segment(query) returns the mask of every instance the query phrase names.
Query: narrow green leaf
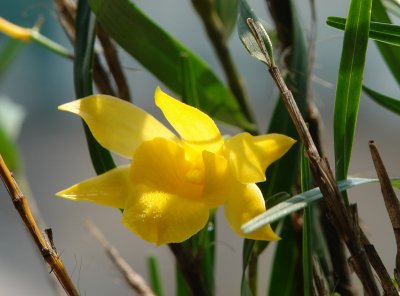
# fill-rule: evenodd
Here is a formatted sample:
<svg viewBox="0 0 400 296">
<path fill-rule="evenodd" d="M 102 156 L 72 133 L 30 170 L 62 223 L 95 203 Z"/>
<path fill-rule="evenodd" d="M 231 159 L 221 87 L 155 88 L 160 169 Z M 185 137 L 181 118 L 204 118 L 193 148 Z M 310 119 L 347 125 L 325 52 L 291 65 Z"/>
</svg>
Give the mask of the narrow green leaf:
<svg viewBox="0 0 400 296">
<path fill-rule="evenodd" d="M 4 75 L 7 70 L 22 48 L 23 47 L 23 43 L 17 40 L 11 39 L 10 39 L 6 41 L 8 42 L 3 43 L 0 52 L 0 78 Z"/>
<path fill-rule="evenodd" d="M 178 266 L 175 267 L 176 275 L 176 295 L 179 296 L 190 296 L 191 294 L 186 282 L 181 272 L 178 267 Z"/>
<path fill-rule="evenodd" d="M 74 76 L 75 92 L 77 97 L 80 98 L 93 94 L 92 81 L 92 74 L 93 50 L 95 35 L 95 19 L 86 0 L 79 0 L 78 5 L 76 21 L 76 34 L 74 70 Z M 83 123 L 89 150 L 93 166 L 97 174 L 101 174 L 115 167 L 115 164 L 109 151 L 102 147 L 96 140 L 91 133 L 87 125 Z"/>
<path fill-rule="evenodd" d="M 373 39 L 377 41 L 389 44 L 396 46 L 400 46 L 400 26 L 394 25 L 389 23 L 375 22 L 371 22 L 369 32 L 369 38 Z M 333 27 L 341 30 L 345 29 L 346 22 L 346 18 L 334 17 L 328 17 L 327 24 Z"/>
<path fill-rule="evenodd" d="M 150 281 L 151 287 L 156 296 L 162 296 L 164 295 L 162 285 L 161 278 L 160 278 L 158 265 L 157 258 L 154 256 L 148 256 L 148 268 L 150 277 Z"/>
<path fill-rule="evenodd" d="M 88 0 L 99 22 L 107 32 L 118 44 L 169 88 L 182 96 L 183 82 L 180 78 L 180 56 L 185 53 L 190 61 L 197 85 L 197 91 L 199 95 L 200 108 L 211 116 L 227 123 L 249 130 L 253 130 L 254 126 L 246 120 L 235 98 L 216 76 L 208 65 L 201 59 L 167 33 L 142 12 L 136 5 L 127 0 L 116 0 L 112 1 L 102 0 Z"/>
<path fill-rule="evenodd" d="M 303 216 L 302 246 L 303 285 L 304 291 L 304 295 L 312 295 L 313 279 L 312 257 L 313 255 L 313 237 L 312 233 L 313 217 L 312 209 L 310 206 L 304 207 Z M 300 176 L 301 180 L 301 189 L 303 192 L 309 190 L 310 184 L 310 168 L 308 160 L 305 156 L 305 152 L 301 154 L 301 172 Z"/>
<path fill-rule="evenodd" d="M 400 54 L 399 49 L 395 47 L 381 42 L 375 42 L 381 54 L 384 59 L 387 66 L 392 73 L 396 81 L 400 86 Z M 371 20 L 381 22 L 388 23 L 392 23 L 385 8 L 381 0 L 374 0 L 372 6 L 371 16 Z"/>
<path fill-rule="evenodd" d="M 241 289 L 241 296 L 252 296 L 252 293 L 246 279 L 246 269 L 249 263 L 253 250 L 255 244 L 255 240 L 251 240 L 245 239 L 244 242 L 243 246 L 242 259 L 242 268 Z"/>
<path fill-rule="evenodd" d="M 268 207 L 270 208 L 280 203 L 285 201 L 290 198 L 290 195 L 288 193 L 284 192 L 279 192 L 273 195 L 268 198 Z"/>
<path fill-rule="evenodd" d="M 305 208 L 309 204 L 321 198 L 322 194 L 318 187 L 312 189 L 302 193 L 294 196 L 287 200 L 269 209 L 264 213 L 259 215 L 243 225 L 242 224 L 242 229 L 245 233 L 249 233 L 261 227 L 274 222 L 292 213 Z M 353 187 L 374 182 L 378 182 L 378 179 L 356 178 L 349 178 L 351 179 L 342 180 L 337 183 L 338 187 L 340 191 L 344 191 Z M 396 188 L 400 188 L 400 179 L 395 178 L 391 180 L 392 182 L 392 186 Z"/>
<path fill-rule="evenodd" d="M 400 100 L 386 96 L 371 89 L 363 85 L 363 89 L 365 93 L 367 93 L 370 98 L 380 105 L 389 110 L 399 115 L 400 115 Z"/>
<path fill-rule="evenodd" d="M 300 258 L 299 248 L 293 247 L 298 245 L 298 233 L 295 232 L 290 217 L 284 220 L 283 227 L 280 236 L 286 238 L 277 242 L 277 249 L 274 256 L 273 263 L 274 268 L 270 280 L 270 285 L 268 295 L 291 296 L 299 295 L 299 289 L 302 288 L 295 285 L 301 281 L 301 275 L 298 273 L 302 271 L 297 269 Z"/>
<path fill-rule="evenodd" d="M 215 5 L 217 13 L 223 24 L 224 28 L 225 38 L 228 38 L 231 34 L 235 26 L 237 17 L 237 12 L 238 0 L 215 0 Z"/>
<path fill-rule="evenodd" d="M 337 180 L 342 180 L 346 179 L 347 174 L 350 162 L 353 141 L 358 113 L 365 61 L 366 52 L 368 43 L 368 37 L 372 0 L 351 0 L 345 31 L 336 91 L 334 115 L 334 140 L 335 152 L 336 174 Z M 348 203 L 346 197 L 344 202 Z"/>
</svg>

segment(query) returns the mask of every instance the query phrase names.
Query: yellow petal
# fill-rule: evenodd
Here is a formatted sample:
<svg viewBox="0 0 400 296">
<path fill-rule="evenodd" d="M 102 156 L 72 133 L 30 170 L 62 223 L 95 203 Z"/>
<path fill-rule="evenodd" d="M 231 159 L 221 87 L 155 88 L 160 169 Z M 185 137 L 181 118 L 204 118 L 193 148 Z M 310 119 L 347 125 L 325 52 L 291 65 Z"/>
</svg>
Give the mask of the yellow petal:
<svg viewBox="0 0 400 296">
<path fill-rule="evenodd" d="M 128 202 L 123 214 L 122 223 L 129 229 L 143 239 L 158 245 L 170 243 L 178 243 L 187 239 L 199 231 L 206 225 L 209 216 L 209 212 L 207 207 L 199 203 L 169 193 L 158 191 L 153 191 L 145 186 L 137 186 L 133 197 Z"/>
<path fill-rule="evenodd" d="M 204 173 L 204 169 L 200 164 L 189 162 L 185 159 L 185 151 L 182 146 L 174 142 L 161 138 L 156 138 L 150 141 L 147 141 L 138 147 L 133 156 L 131 167 L 131 171 L 132 179 L 135 184 L 143 184 L 156 189 L 160 191 L 178 195 L 188 198 L 197 199 L 201 196 Z"/>
<path fill-rule="evenodd" d="M 265 173 L 267 167 L 272 163 L 277 160 L 285 154 L 295 142 L 292 138 L 279 134 L 270 134 L 258 136 L 252 136 L 247 133 L 241 133 L 227 140 L 225 144 L 225 154 L 228 159 L 238 181 L 245 183 L 254 183 L 266 180 Z"/>
<path fill-rule="evenodd" d="M 223 144 L 223 139 L 215 123 L 208 115 L 193 107 L 185 104 L 164 93 L 160 88 L 157 88 L 155 94 L 155 103 L 162 111 L 164 115 L 169 122 L 184 140 L 192 145 L 197 146 L 199 150 L 205 149 L 212 152 L 216 152 Z"/>
<path fill-rule="evenodd" d="M 140 108 L 120 99 L 106 95 L 94 95 L 59 106 L 60 110 L 72 112 L 82 117 L 89 127 L 94 136 L 104 147 L 124 156 L 130 158 L 134 150 L 144 141 L 150 140 L 156 137 L 162 137 L 174 140 L 176 136 L 162 124 L 152 116 Z"/>
<path fill-rule="evenodd" d="M 2 32 L 8 36 L 12 38 L 17 39 L 21 41 L 25 41 L 26 42 L 31 41 L 32 37 L 32 29 L 28 28 L 25 28 L 21 27 L 9 22 L 3 18 L 0 17 L 0 32 Z"/>
<path fill-rule="evenodd" d="M 56 194 L 58 196 L 72 200 L 92 202 L 116 208 L 124 208 L 127 200 L 132 191 L 132 183 L 130 177 L 130 170 L 129 166 L 121 166 L 93 178 L 88 179 L 77 184 Z"/>
<path fill-rule="evenodd" d="M 241 226 L 256 216 L 266 211 L 264 199 L 261 192 L 256 184 L 237 184 L 232 191 L 233 196 L 225 202 L 225 215 L 230 226 L 239 236 L 249 239 L 258 240 L 265 240 L 269 241 L 274 240 L 278 240 L 279 238 L 274 232 L 271 227 L 267 225 L 251 233 L 246 234 L 241 230 Z"/>
<path fill-rule="evenodd" d="M 212 208 L 216 208 L 225 202 L 231 195 L 231 189 L 233 182 L 237 182 L 234 178 L 232 173 L 229 169 L 228 162 L 225 158 L 219 155 L 207 151 L 203 151 L 203 158 L 205 169 L 205 177 L 204 182 L 203 197 L 202 199 L 205 204 Z"/>
</svg>

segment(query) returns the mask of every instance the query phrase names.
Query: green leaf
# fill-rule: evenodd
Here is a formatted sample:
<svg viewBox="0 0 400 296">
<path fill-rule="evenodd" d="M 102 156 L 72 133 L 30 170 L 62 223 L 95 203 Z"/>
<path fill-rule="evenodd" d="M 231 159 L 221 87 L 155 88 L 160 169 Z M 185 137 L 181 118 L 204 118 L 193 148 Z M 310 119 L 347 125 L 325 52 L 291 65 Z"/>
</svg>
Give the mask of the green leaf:
<svg viewBox="0 0 400 296">
<path fill-rule="evenodd" d="M 228 38 L 231 34 L 235 26 L 237 17 L 237 12 L 238 0 L 215 0 L 215 5 L 217 13 L 222 22 L 224 27 L 225 37 L 226 38 Z"/>
<path fill-rule="evenodd" d="M 334 136 L 336 175 L 337 180 L 342 180 L 346 179 L 350 162 L 352 147 L 355 131 L 360 99 L 367 46 L 372 0 L 351 0 L 348 17 L 346 24 L 337 84 L 335 101 L 334 116 Z M 344 201 L 348 203 L 346 196 Z"/>
<path fill-rule="evenodd" d="M 363 89 L 365 93 L 367 93 L 370 98 L 383 107 L 399 115 L 400 115 L 400 100 L 386 96 L 373 90 L 372 90 L 365 86 L 363 86 Z"/>
<path fill-rule="evenodd" d="M 287 217 L 284 221 L 282 230 L 280 236 L 286 238 L 277 242 L 277 248 L 273 260 L 273 271 L 271 275 L 268 295 L 275 295 L 284 296 L 299 295 L 299 287 L 296 287 L 296 283 L 299 283 L 298 277 L 302 278 L 298 273 L 297 267 L 300 259 L 299 249 L 293 246 L 298 246 L 298 233 L 296 233 L 292 225 L 291 219 Z"/>
<path fill-rule="evenodd" d="M 8 136 L 0 124 L 0 153 L 8 167 L 9 167 L 11 171 L 16 172 L 19 166 L 20 162 L 20 157 L 17 146 L 10 136 Z"/>
<path fill-rule="evenodd" d="M 321 198 L 322 194 L 319 188 L 317 187 L 302 193 L 294 196 L 287 200 L 269 209 L 264 213 L 259 215 L 243 225 L 242 224 L 242 229 L 245 233 L 249 233 L 261 227 L 279 220 L 292 213 L 305 208 L 309 204 Z M 342 180 L 337 183 L 338 187 L 340 191 L 344 191 L 353 187 L 361 185 L 380 181 L 378 179 L 358 178 L 349 178 L 351 179 Z M 396 178 L 391 180 L 392 186 L 396 188 L 400 188 L 400 179 Z"/>
<path fill-rule="evenodd" d="M 255 240 L 251 240 L 245 239 L 244 241 L 242 255 L 242 267 L 241 288 L 241 296 L 252 296 L 252 293 L 248 283 L 246 279 L 246 269 L 250 261 L 250 259 L 253 253 L 253 249 L 255 244 Z"/>
<path fill-rule="evenodd" d="M 373 39 L 377 41 L 389 44 L 396 46 L 400 46 L 400 26 L 394 25 L 389 23 L 375 22 L 371 22 L 369 32 L 369 38 Z M 345 29 L 346 22 L 346 18 L 334 17 L 328 17 L 327 24 L 333 27 L 341 30 Z"/>
<path fill-rule="evenodd" d="M 312 234 L 313 217 L 312 208 L 308 206 L 304 208 L 303 217 L 302 245 L 302 255 L 303 277 L 303 281 L 304 295 L 312 295 L 313 281 L 313 269 L 312 265 L 313 247 L 313 232 Z M 303 152 L 301 155 L 301 168 L 300 173 L 301 185 L 301 189 L 304 193 L 304 191 L 309 190 L 311 178 L 310 177 L 310 167 L 309 162 L 305 155 L 304 147 L 302 147 Z"/>
<path fill-rule="evenodd" d="M 15 103 L 9 99 L 2 97 L 0 100 L 0 152 L 10 170 L 17 173 L 20 163 L 20 157 L 16 141 L 20 133 L 22 124 L 25 118 L 25 111 L 23 107 Z"/>
<path fill-rule="evenodd" d="M 179 296 L 190 296 L 191 294 L 190 290 L 183 275 L 178 266 L 175 266 L 176 278 L 176 288 L 177 290 L 176 295 Z"/>
<path fill-rule="evenodd" d="M 381 54 L 385 61 L 387 66 L 392 73 L 393 76 L 400 86 L 400 54 L 399 49 L 395 47 L 381 42 L 375 42 Z M 371 20 L 376 21 L 387 23 L 392 23 L 385 8 L 381 1 L 382 0 L 374 0 L 373 2 L 371 14 Z"/>
<path fill-rule="evenodd" d="M 148 259 L 148 267 L 149 271 L 151 287 L 156 296 L 164 296 L 163 291 L 162 284 L 159 273 L 159 269 L 157 259 L 155 256 L 149 256 Z"/>
<path fill-rule="evenodd" d="M 200 108 L 211 116 L 224 122 L 249 130 L 253 130 L 254 126 L 246 120 L 236 100 L 230 91 L 220 81 L 205 62 L 176 40 L 150 19 L 134 4 L 127 0 L 116 0 L 112 1 L 102 0 L 88 0 L 99 22 L 107 32 L 118 44 L 169 88 L 182 96 L 183 80 L 179 79 L 181 70 L 180 59 L 182 54 L 186 54 L 190 62 L 197 85 L 197 90 L 200 100 Z"/>
<path fill-rule="evenodd" d="M 86 0 L 79 0 L 78 5 L 76 21 L 76 34 L 74 69 L 74 76 L 75 92 L 77 97 L 80 98 L 93 94 L 92 81 L 92 74 L 93 50 L 95 35 L 95 19 Z M 92 135 L 87 125 L 83 123 L 92 163 L 97 174 L 101 174 L 115 167 L 115 165 L 110 152 L 101 146 Z"/>
</svg>

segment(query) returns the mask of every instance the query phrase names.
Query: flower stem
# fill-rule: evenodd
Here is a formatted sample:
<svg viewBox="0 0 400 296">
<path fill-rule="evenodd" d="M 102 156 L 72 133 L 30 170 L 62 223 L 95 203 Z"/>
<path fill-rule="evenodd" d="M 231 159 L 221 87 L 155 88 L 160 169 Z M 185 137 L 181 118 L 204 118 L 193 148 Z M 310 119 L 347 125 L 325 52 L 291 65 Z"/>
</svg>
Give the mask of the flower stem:
<svg viewBox="0 0 400 296">
<path fill-rule="evenodd" d="M 42 35 L 39 31 L 33 30 L 31 35 L 33 40 L 40 45 L 57 54 L 61 56 L 73 60 L 74 56 L 71 52 L 64 47 L 48 38 Z"/>
</svg>

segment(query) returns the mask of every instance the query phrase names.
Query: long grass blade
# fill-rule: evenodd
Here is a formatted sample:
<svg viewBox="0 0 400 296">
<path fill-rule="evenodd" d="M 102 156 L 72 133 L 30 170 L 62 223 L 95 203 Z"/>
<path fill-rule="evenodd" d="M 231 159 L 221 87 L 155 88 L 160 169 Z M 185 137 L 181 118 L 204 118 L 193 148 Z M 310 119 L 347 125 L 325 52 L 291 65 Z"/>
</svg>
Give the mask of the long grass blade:
<svg viewBox="0 0 400 296">
<path fill-rule="evenodd" d="M 92 79 L 92 72 L 93 50 L 95 35 L 95 19 L 88 4 L 87 0 L 79 0 L 78 5 L 76 21 L 76 34 L 74 70 L 74 76 L 75 92 L 77 97 L 80 98 L 93 94 Z M 109 151 L 102 147 L 96 140 L 91 133 L 87 125 L 83 123 L 90 154 L 93 166 L 97 174 L 101 174 L 115 167 L 115 164 Z"/>
<path fill-rule="evenodd" d="M 264 213 L 259 215 L 243 225 L 242 224 L 242 229 L 245 233 L 249 233 L 261 227 L 275 222 L 279 220 L 292 213 L 305 208 L 309 204 L 321 198 L 322 194 L 318 187 L 294 196 L 287 200 L 271 208 Z M 358 186 L 365 184 L 377 182 L 379 181 L 377 179 L 359 178 L 350 178 L 350 179 L 339 181 L 337 184 L 340 191 L 344 191 L 353 187 Z M 392 182 L 392 186 L 396 188 L 400 188 L 400 179 L 395 178 L 391 180 Z"/>
<path fill-rule="evenodd" d="M 335 152 L 336 174 L 337 180 L 342 180 L 346 179 L 349 167 L 354 136 L 359 106 L 362 84 L 366 53 L 368 42 L 368 37 L 371 12 L 372 0 L 352 0 L 350 6 L 345 29 L 339 72 L 336 91 L 334 115 L 334 140 Z M 344 194 L 346 203 L 349 202 Z"/>
<path fill-rule="evenodd" d="M 363 89 L 366 94 L 374 101 L 378 104 L 387 109 L 399 115 L 400 115 L 400 100 L 387 96 L 386 96 L 371 89 L 363 85 Z"/>
</svg>

